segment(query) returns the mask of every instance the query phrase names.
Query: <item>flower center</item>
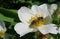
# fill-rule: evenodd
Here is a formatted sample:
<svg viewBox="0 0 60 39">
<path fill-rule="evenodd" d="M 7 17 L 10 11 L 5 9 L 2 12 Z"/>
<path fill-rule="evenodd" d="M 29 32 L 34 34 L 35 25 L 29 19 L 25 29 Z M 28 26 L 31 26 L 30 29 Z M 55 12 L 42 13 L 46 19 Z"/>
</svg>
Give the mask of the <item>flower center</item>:
<svg viewBox="0 0 60 39">
<path fill-rule="evenodd" d="M 1 30 L 0 33 L 0 37 L 3 38 L 4 38 L 5 30 Z"/>
<path fill-rule="evenodd" d="M 30 27 L 38 27 L 44 24 L 44 18 L 38 14 L 37 14 L 33 16 L 32 16 L 30 20 L 29 19 L 30 25 Z"/>
</svg>

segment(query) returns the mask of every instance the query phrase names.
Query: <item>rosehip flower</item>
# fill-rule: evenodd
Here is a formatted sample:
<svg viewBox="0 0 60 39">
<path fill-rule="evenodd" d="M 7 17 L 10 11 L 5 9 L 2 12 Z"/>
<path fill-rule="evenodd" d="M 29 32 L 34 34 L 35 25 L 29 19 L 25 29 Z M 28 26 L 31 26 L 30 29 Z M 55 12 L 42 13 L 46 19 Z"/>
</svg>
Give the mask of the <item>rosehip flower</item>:
<svg viewBox="0 0 60 39">
<path fill-rule="evenodd" d="M 30 32 L 33 32 L 40 31 L 43 35 L 51 33 L 52 34 L 57 34 L 57 29 L 56 25 L 49 22 L 51 20 L 51 16 L 53 13 L 57 8 L 58 7 L 54 7 L 58 5 L 54 4 L 56 5 L 52 4 L 50 8 L 48 10 L 47 4 L 43 4 L 39 6 L 35 5 L 33 5 L 31 9 L 30 9 L 26 7 L 22 7 L 18 10 L 18 14 L 19 18 L 21 21 L 21 22 L 16 24 L 14 28 L 16 32 L 20 35 L 20 37 L 25 35 L 26 34 Z"/>
</svg>

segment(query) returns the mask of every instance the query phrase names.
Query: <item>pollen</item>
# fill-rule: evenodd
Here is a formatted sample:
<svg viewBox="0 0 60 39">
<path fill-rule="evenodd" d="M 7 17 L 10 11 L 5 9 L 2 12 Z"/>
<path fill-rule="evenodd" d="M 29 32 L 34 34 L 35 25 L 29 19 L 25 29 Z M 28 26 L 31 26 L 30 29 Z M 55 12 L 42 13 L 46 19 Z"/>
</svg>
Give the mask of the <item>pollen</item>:
<svg viewBox="0 0 60 39">
<path fill-rule="evenodd" d="M 37 14 L 34 16 L 33 15 L 29 21 L 30 23 L 30 27 L 38 27 L 44 24 L 44 19 L 41 15 Z"/>
</svg>

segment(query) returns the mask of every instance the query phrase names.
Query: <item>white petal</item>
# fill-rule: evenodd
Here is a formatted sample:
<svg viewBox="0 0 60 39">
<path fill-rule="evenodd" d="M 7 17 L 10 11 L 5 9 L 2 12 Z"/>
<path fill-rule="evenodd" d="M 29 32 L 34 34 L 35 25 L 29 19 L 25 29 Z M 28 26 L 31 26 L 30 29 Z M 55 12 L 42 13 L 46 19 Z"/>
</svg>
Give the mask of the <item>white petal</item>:
<svg viewBox="0 0 60 39">
<path fill-rule="evenodd" d="M 48 10 L 47 4 L 43 4 L 39 6 L 39 10 L 40 8 L 39 12 L 43 14 L 44 17 L 46 17 L 50 15 L 49 11 Z"/>
<path fill-rule="evenodd" d="M 33 5 L 31 9 L 33 12 L 33 14 L 35 14 L 39 13 L 39 10 L 37 5 Z"/>
<path fill-rule="evenodd" d="M 32 15 L 31 13 L 33 12 L 28 8 L 26 7 L 21 7 L 18 11 L 18 15 L 20 20 L 25 23 L 29 21 L 29 20 Z"/>
<path fill-rule="evenodd" d="M 49 25 L 50 27 L 49 33 L 53 34 L 57 34 L 58 33 L 57 26 L 55 24 L 51 24 Z"/>
<path fill-rule="evenodd" d="M 0 24 L 0 31 L 4 29 L 3 28 Z"/>
<path fill-rule="evenodd" d="M 6 29 L 5 25 L 3 21 L 0 21 L 0 31 L 3 30 L 7 31 L 6 30 Z"/>
<path fill-rule="evenodd" d="M 20 36 L 21 37 L 28 33 L 33 31 L 34 30 L 29 28 L 29 27 L 30 26 L 23 23 L 17 23 L 14 28 L 15 30 Z"/>
<path fill-rule="evenodd" d="M 38 27 L 39 31 L 43 34 L 49 34 L 47 33 L 56 34 L 58 33 L 57 28 L 55 24 L 47 24 L 49 25 L 45 25 Z"/>
<path fill-rule="evenodd" d="M 51 4 L 51 7 L 49 9 L 50 14 L 52 15 L 57 8 L 57 4 Z"/>
<path fill-rule="evenodd" d="M 43 4 L 39 6 L 35 5 L 33 5 L 31 9 L 33 12 L 33 14 L 39 14 L 43 16 L 44 18 L 49 15 L 50 15 L 48 11 L 47 5 L 45 4 Z"/>
<path fill-rule="evenodd" d="M 60 29 L 59 27 L 58 32 L 60 35 Z"/>
<path fill-rule="evenodd" d="M 45 19 L 45 24 L 47 24 L 51 23 L 52 19 L 52 17 L 51 16 L 47 16 Z"/>
</svg>

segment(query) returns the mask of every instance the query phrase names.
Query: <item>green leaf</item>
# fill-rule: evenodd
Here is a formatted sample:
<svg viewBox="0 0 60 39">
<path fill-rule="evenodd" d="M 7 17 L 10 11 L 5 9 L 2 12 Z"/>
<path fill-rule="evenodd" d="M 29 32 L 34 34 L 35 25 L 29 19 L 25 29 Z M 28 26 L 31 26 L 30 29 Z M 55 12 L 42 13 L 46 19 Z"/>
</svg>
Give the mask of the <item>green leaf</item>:
<svg viewBox="0 0 60 39">
<path fill-rule="evenodd" d="M 57 2 L 58 8 L 59 10 L 60 8 L 60 2 Z"/>
<path fill-rule="evenodd" d="M 4 8 L 0 7 L 0 13 L 7 17 L 14 18 L 15 21 L 18 22 L 19 22 L 18 13 L 17 15 L 17 10 L 9 9 Z"/>
<path fill-rule="evenodd" d="M 17 10 L 9 9 L 7 9 L 0 7 L 0 12 L 4 13 L 7 12 L 5 13 L 10 13 L 17 14 Z"/>
<path fill-rule="evenodd" d="M 48 0 L 48 2 L 55 2 L 57 0 Z"/>
<path fill-rule="evenodd" d="M 26 1 L 24 0 L 17 0 L 23 3 L 24 2 Z"/>
<path fill-rule="evenodd" d="M 12 18 L 7 17 L 2 14 L 0 14 L 0 20 L 6 21 L 9 22 L 14 22 L 14 19 Z"/>
</svg>

